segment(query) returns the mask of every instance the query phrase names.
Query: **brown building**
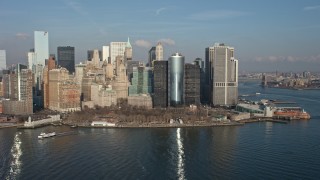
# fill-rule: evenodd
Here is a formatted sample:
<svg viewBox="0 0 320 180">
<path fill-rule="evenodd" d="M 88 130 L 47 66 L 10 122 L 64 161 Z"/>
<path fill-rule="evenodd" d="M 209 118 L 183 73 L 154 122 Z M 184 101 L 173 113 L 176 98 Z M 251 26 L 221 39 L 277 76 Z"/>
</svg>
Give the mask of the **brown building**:
<svg viewBox="0 0 320 180">
<path fill-rule="evenodd" d="M 44 68 L 43 73 L 43 94 L 44 108 L 48 108 L 49 104 L 49 92 L 50 94 L 49 85 L 49 71 L 55 68 L 56 66 L 54 57 L 50 56 L 50 57 L 47 64 Z"/>
<path fill-rule="evenodd" d="M 0 85 L 0 97 L 3 97 L 3 82 L 1 80 Z"/>
<path fill-rule="evenodd" d="M 49 71 L 49 106 L 48 108 L 52 110 L 56 110 L 62 112 L 78 111 L 81 110 L 80 107 L 80 88 L 78 84 L 72 79 L 70 79 L 68 74 L 69 74 L 68 70 L 64 68 L 60 68 L 58 69 L 53 69 Z"/>
</svg>

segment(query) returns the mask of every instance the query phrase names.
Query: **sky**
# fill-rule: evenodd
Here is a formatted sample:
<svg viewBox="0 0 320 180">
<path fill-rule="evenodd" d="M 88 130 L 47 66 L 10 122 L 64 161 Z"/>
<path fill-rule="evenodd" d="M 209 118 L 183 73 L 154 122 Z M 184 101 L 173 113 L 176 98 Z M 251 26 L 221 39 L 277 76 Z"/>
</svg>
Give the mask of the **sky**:
<svg viewBox="0 0 320 180">
<path fill-rule="evenodd" d="M 239 70 L 243 72 L 274 71 L 303 71 L 320 72 L 320 0 L 230 0 L 226 1 L 206 0 L 128 0 L 116 1 L 94 0 L 57 0 L 53 1 L 33 0 L 24 1 L 12 0 L 0 0 L 0 48 L 7 51 L 7 64 L 22 63 L 27 63 L 27 52 L 34 47 L 34 31 L 41 30 L 49 32 L 49 48 L 51 54 L 56 54 L 57 46 L 75 46 L 76 62 L 84 62 L 87 56 L 87 50 L 94 49 L 99 49 L 113 41 L 127 41 L 128 36 L 133 47 L 133 60 L 147 61 L 149 49 L 161 41 L 164 47 L 164 58 L 167 59 L 172 53 L 179 52 L 185 56 L 187 62 L 191 62 L 198 57 L 205 59 L 205 48 L 213 45 L 217 42 L 226 44 L 235 48 L 235 56 L 239 61 Z"/>
</svg>

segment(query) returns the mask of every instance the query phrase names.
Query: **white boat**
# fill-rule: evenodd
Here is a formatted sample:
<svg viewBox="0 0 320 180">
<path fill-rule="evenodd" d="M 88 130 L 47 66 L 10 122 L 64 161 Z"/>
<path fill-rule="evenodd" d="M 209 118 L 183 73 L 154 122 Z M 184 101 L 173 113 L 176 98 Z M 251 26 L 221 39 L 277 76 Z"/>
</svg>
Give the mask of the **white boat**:
<svg viewBox="0 0 320 180">
<path fill-rule="evenodd" d="M 51 137 L 56 136 L 56 133 L 55 132 L 49 133 L 42 133 L 44 132 L 40 133 L 40 135 L 38 137 L 39 139 Z"/>
</svg>

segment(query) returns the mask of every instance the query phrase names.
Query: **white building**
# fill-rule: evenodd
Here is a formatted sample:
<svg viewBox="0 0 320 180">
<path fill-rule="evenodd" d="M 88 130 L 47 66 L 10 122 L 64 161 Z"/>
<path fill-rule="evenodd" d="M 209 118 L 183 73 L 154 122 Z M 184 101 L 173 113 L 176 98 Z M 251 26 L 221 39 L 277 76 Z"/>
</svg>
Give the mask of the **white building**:
<svg viewBox="0 0 320 180">
<path fill-rule="evenodd" d="M 117 55 L 118 56 L 124 56 L 125 50 L 127 43 L 128 42 L 111 42 L 110 45 L 110 56 L 111 62 L 115 68 L 115 63 Z"/>
<path fill-rule="evenodd" d="M 110 56 L 110 46 L 103 46 L 102 49 L 102 61 L 108 61 L 108 60 Z"/>
<path fill-rule="evenodd" d="M 6 51 L 4 50 L 0 50 L 0 70 L 5 69 L 6 69 Z"/>
<path fill-rule="evenodd" d="M 32 70 L 33 68 L 33 64 L 35 64 L 36 60 L 36 56 L 35 52 L 30 52 L 32 51 L 28 52 L 27 57 L 28 55 L 28 69 Z"/>
<path fill-rule="evenodd" d="M 42 64 L 43 68 L 45 65 L 45 60 L 48 59 L 49 59 L 49 47 L 48 36 L 48 32 L 44 31 L 35 31 L 34 34 L 34 51 L 36 54 L 36 62 L 33 63 L 36 64 Z"/>
</svg>

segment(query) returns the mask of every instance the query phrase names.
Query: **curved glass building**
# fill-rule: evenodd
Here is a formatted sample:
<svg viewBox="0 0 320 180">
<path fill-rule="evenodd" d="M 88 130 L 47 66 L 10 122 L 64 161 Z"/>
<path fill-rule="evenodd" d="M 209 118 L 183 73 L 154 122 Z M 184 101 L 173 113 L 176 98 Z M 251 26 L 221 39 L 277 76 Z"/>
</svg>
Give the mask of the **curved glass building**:
<svg viewBox="0 0 320 180">
<path fill-rule="evenodd" d="M 174 53 L 169 59 L 169 94 L 169 98 L 170 106 L 176 106 L 183 105 L 184 103 L 184 69 L 185 57 L 178 53 Z"/>
</svg>

